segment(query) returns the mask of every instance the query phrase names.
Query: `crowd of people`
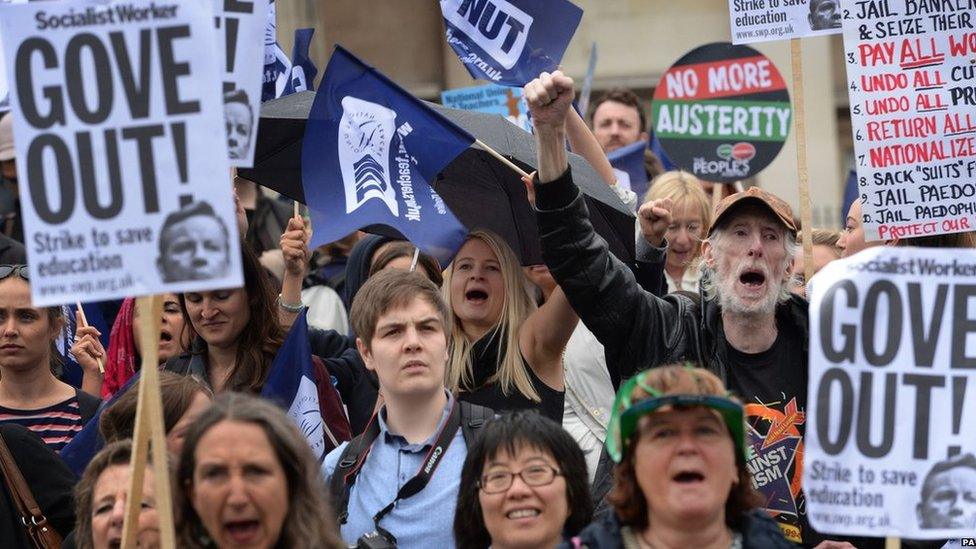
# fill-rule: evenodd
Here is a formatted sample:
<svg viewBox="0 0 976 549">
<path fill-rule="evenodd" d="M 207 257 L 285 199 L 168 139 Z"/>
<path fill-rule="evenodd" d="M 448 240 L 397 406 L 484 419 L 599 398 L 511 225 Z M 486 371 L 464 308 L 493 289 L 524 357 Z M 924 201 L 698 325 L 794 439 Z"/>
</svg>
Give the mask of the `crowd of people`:
<svg viewBox="0 0 976 549">
<path fill-rule="evenodd" d="M 756 403 L 806 409 L 808 319 L 801 240 L 814 243 L 814 270 L 873 245 L 974 246 L 971 232 L 919 241 L 865 242 L 858 201 L 852 205 L 843 233 L 799 226 L 788 203 L 757 187 L 726 195 L 713 209 L 712 190 L 687 171 L 665 171 L 649 151 L 646 165 L 653 182 L 644 198 L 618 185 L 605 153 L 647 138 L 645 116 L 632 91 L 612 90 L 595 102 L 589 126 L 571 109 L 575 83 L 559 72 L 543 74 L 524 88 L 538 143 L 538 170 L 527 184 L 527 198 L 534 203 L 545 265 L 523 265 L 503 238 L 487 230 L 473 229 L 447 266 L 407 242 L 379 235 L 356 235 L 312 252 L 307 223 L 250 181 L 235 179 L 244 287 L 163 295 L 158 364 L 170 478 L 157 479 L 147 467 L 135 534 L 138 547 L 159 547 L 158 485 L 171 485 L 179 547 L 639 547 L 672 548 L 881 547 L 883 539 L 827 539 L 807 523 L 800 489 L 789 508 L 770 512 L 748 465 L 767 426 L 753 419 Z M 132 298 L 108 307 L 112 321 L 108 337 L 79 317 L 69 355 L 85 372 L 79 388 L 61 380 L 63 355 L 55 345 L 66 321 L 62 307 L 33 307 L 19 212 L 10 114 L 0 119 L 0 223 L 0 434 L 40 514 L 22 515 L 23 492 L 5 459 L 0 504 L 0 547 L 119 547 L 123 531 L 138 400 L 131 381 L 143 364 L 136 319 L 145 314 Z M 287 412 L 260 396 L 284 339 L 300 314 L 307 314 L 307 332 L 327 453 L 321 463 Z M 622 263 L 595 232 L 567 160 L 567 141 L 636 212 L 636 260 Z M 73 472 L 58 454 L 91 421 L 96 421 L 103 446 L 82 471 Z M 974 508 L 964 517 L 976 528 Z"/>
</svg>

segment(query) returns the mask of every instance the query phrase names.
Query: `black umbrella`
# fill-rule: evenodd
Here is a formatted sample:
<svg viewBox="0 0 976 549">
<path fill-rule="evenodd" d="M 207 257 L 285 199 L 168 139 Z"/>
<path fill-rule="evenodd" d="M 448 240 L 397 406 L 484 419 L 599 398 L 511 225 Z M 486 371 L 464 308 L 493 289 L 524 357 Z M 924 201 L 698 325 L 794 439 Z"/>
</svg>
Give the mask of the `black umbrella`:
<svg viewBox="0 0 976 549">
<path fill-rule="evenodd" d="M 535 214 L 527 200 L 524 186 L 518 174 L 486 151 L 472 147 L 457 157 L 432 184 L 456 217 L 469 229 L 486 228 L 499 234 L 509 243 L 525 265 L 542 263 Z M 301 92 L 264 103 L 262 107 L 253 168 L 239 170 L 240 175 L 300 202 L 305 202 L 301 179 L 301 154 L 305 123 L 314 99 L 314 92 Z M 611 252 L 624 261 L 631 261 L 634 255 L 634 216 L 581 156 L 569 154 L 574 180 L 584 194 L 595 230 L 608 242 Z M 534 137 L 498 115 L 452 109 L 433 104 L 427 104 L 526 171 L 532 171 L 537 157 Z"/>
</svg>

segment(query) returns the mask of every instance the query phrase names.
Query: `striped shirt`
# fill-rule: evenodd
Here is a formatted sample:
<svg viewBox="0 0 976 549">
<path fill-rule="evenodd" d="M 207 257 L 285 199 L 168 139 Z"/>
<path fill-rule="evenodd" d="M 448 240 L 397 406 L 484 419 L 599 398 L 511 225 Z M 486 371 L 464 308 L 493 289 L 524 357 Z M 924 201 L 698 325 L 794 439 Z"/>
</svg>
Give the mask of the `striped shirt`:
<svg viewBox="0 0 976 549">
<path fill-rule="evenodd" d="M 52 450 L 59 452 L 83 427 L 78 397 L 75 395 L 60 403 L 45 408 L 30 410 L 14 409 L 0 406 L 0 423 L 16 423 L 28 428 L 41 437 Z"/>
</svg>

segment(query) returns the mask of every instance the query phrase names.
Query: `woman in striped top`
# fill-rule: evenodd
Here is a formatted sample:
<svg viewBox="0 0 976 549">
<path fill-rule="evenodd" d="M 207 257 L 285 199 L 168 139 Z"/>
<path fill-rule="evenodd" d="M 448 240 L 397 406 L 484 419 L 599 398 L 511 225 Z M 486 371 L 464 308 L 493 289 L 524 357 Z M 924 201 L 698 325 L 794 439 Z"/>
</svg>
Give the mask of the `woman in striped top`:
<svg viewBox="0 0 976 549">
<path fill-rule="evenodd" d="M 36 308 L 31 304 L 28 268 L 22 265 L 0 265 L 0 423 L 16 423 L 25 426 L 40 436 L 52 450 L 58 451 L 78 433 L 98 405 L 98 399 L 56 379 L 53 369 L 59 367 L 54 358 L 59 356 L 52 346 L 63 324 L 60 307 Z"/>
</svg>

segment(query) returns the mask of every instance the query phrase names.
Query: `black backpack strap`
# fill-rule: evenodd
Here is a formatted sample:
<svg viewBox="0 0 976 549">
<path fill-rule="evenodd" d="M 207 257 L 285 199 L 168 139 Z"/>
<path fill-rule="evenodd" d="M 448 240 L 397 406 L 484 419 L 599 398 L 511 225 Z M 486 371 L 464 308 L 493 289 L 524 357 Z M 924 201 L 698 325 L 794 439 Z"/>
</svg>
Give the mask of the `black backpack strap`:
<svg viewBox="0 0 976 549">
<path fill-rule="evenodd" d="M 466 446 L 470 448 L 473 444 L 481 430 L 486 426 L 488 422 L 494 419 L 495 415 L 494 411 L 488 408 L 473 404 L 462 400 L 459 402 L 460 406 L 461 425 L 462 431 Z"/>
<path fill-rule="evenodd" d="M 350 492 L 352 487 L 372 444 L 379 434 L 379 426 L 375 414 L 363 433 L 353 438 L 345 447 L 340 455 L 338 462 L 329 481 L 329 489 L 332 499 L 333 507 L 340 525 L 345 523 L 348 516 L 348 504 Z"/>
</svg>

